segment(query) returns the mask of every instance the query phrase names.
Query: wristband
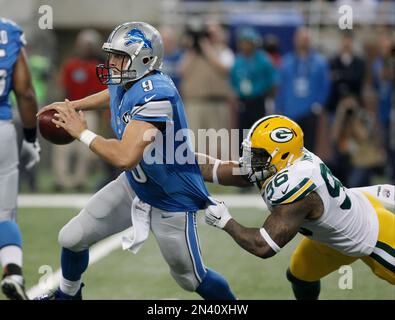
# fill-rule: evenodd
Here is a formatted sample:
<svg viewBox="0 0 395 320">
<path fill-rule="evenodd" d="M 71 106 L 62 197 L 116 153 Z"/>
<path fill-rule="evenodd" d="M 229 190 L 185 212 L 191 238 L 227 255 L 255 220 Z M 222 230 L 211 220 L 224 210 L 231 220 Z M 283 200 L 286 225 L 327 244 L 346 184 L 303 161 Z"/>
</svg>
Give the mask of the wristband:
<svg viewBox="0 0 395 320">
<path fill-rule="evenodd" d="M 36 127 L 34 128 L 23 128 L 23 130 L 24 136 L 26 141 L 32 143 L 36 141 L 37 135 L 37 129 Z"/>
<path fill-rule="evenodd" d="M 81 134 L 79 140 L 80 141 L 86 145 L 86 146 L 90 147 L 90 145 L 92 142 L 97 136 L 95 133 L 87 129 L 85 129 Z"/>
<path fill-rule="evenodd" d="M 281 249 L 272 239 L 270 236 L 263 227 L 260 229 L 260 233 L 269 246 L 272 248 L 275 253 L 278 253 Z"/>
</svg>

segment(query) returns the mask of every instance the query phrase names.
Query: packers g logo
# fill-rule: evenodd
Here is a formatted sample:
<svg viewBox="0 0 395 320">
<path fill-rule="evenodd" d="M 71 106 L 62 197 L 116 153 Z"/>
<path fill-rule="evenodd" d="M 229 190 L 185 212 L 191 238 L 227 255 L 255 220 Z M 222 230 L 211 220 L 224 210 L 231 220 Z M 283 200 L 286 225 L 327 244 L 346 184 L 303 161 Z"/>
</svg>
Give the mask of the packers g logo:
<svg viewBox="0 0 395 320">
<path fill-rule="evenodd" d="M 292 130 L 288 128 L 284 127 L 280 127 L 273 130 L 270 134 L 270 138 L 274 141 L 280 143 L 284 143 L 289 141 L 293 138 L 294 134 Z"/>
</svg>

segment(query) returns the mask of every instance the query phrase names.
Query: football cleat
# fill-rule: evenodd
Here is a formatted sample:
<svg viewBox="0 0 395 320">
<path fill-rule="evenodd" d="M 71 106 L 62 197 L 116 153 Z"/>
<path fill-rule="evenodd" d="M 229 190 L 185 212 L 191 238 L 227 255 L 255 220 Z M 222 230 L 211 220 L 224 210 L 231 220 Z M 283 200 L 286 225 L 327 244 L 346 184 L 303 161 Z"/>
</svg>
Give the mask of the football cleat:
<svg viewBox="0 0 395 320">
<path fill-rule="evenodd" d="M 80 288 L 78 291 L 76 295 L 72 296 L 62 292 L 59 288 L 46 294 L 35 298 L 34 300 L 82 300 L 82 289 L 84 286 L 84 284 L 82 282 Z"/>
<path fill-rule="evenodd" d="M 29 300 L 29 299 L 25 291 L 24 282 L 23 278 L 21 276 L 15 275 L 4 275 L 2 280 L 1 283 L 1 289 L 8 299 L 13 300 Z"/>
<path fill-rule="evenodd" d="M 29 299 L 25 291 L 24 280 L 21 267 L 12 263 L 5 266 L 2 280 L 0 284 L 2 291 L 8 299 L 13 300 L 29 300 Z"/>
</svg>

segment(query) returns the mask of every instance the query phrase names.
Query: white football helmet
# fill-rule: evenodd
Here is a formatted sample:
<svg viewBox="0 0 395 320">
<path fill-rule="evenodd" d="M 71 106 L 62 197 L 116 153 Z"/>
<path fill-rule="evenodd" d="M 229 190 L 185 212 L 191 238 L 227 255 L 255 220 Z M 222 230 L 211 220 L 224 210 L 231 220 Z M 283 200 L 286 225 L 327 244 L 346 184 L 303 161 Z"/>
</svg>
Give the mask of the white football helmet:
<svg viewBox="0 0 395 320">
<path fill-rule="evenodd" d="M 107 41 L 103 44 L 102 49 L 109 54 L 106 64 L 97 65 L 96 72 L 101 83 L 107 85 L 120 84 L 124 85 L 129 82 L 138 80 L 151 71 L 161 69 L 163 61 L 164 50 L 162 38 L 160 34 L 155 28 L 148 24 L 143 22 L 127 22 L 116 27 L 109 36 Z M 109 65 L 109 60 L 110 54 L 120 54 L 125 56 L 124 59 L 128 59 L 123 70 L 119 70 Z M 113 72 L 115 69 L 117 72 Z"/>
</svg>

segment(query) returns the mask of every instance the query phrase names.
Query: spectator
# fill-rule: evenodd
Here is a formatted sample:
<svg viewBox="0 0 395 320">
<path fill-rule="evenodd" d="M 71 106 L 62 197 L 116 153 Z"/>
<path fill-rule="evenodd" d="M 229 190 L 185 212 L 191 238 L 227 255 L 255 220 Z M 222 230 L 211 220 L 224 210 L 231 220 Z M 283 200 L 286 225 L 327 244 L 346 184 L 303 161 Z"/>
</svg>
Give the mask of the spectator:
<svg viewBox="0 0 395 320">
<path fill-rule="evenodd" d="M 190 26 L 188 31 L 187 49 L 181 64 L 180 69 L 182 77 L 181 90 L 184 100 L 190 128 L 195 133 L 195 140 L 198 136 L 198 129 L 220 129 L 229 127 L 229 116 L 227 99 L 231 94 L 231 89 L 228 83 L 228 73 L 234 62 L 234 55 L 231 49 L 228 47 L 224 29 L 216 22 L 211 22 L 202 26 Z M 214 156 L 219 150 L 213 148 L 211 143 L 209 151 L 203 148 L 205 142 L 198 138 L 198 150 Z"/>
<path fill-rule="evenodd" d="M 247 27 L 243 27 L 237 31 L 237 39 L 238 53 L 230 75 L 231 84 L 238 99 L 238 119 L 239 139 L 239 145 L 244 138 L 243 129 L 248 130 L 254 123 L 258 119 L 262 117 L 266 114 L 265 105 L 265 99 L 269 96 L 273 96 L 277 80 L 277 73 L 269 57 L 263 51 L 259 49 L 260 43 L 260 36 L 253 28 Z"/>
<path fill-rule="evenodd" d="M 372 178 L 376 172 L 378 172 L 385 162 L 386 157 L 380 133 L 380 125 L 377 119 L 376 106 L 376 102 L 373 95 L 363 99 L 366 101 L 365 108 L 361 108 L 352 97 L 344 98 L 337 109 L 333 129 L 334 141 L 338 143 L 337 150 L 341 155 L 335 164 L 334 171 L 337 178 L 346 178 L 346 186 L 350 188 L 370 185 Z"/>
<path fill-rule="evenodd" d="M 387 35 L 382 35 L 379 41 L 379 55 L 373 63 L 373 75 L 374 85 L 378 95 L 378 111 L 379 117 L 384 134 L 384 138 L 386 151 L 389 156 L 393 155 L 393 150 L 390 143 L 391 133 L 391 129 L 390 125 L 391 121 L 391 111 L 394 107 L 394 69 L 392 65 L 393 61 L 392 55 L 392 45 L 391 40 Z M 394 161 L 388 161 L 388 174 L 393 177 L 394 175 Z"/>
<path fill-rule="evenodd" d="M 94 30 L 87 29 L 82 31 L 78 34 L 75 46 L 75 56 L 67 60 L 63 65 L 60 76 L 62 86 L 65 92 L 65 96 L 71 100 L 77 100 L 97 92 L 104 90 L 105 86 L 101 85 L 96 76 L 96 65 L 100 63 L 100 58 L 98 54 L 101 42 L 101 38 L 98 32 Z M 78 143 L 73 143 L 63 146 L 58 146 L 54 145 L 53 154 L 53 167 L 55 178 L 55 189 L 60 190 L 66 188 L 70 188 L 79 190 L 83 189 L 87 180 L 87 175 L 94 159 L 89 151 L 82 145 Z M 98 130 L 97 126 L 99 114 L 92 112 L 86 115 L 88 123 L 94 130 Z"/>
<path fill-rule="evenodd" d="M 281 65 L 281 57 L 279 40 L 277 36 L 273 34 L 269 34 L 265 36 L 264 35 L 263 42 L 263 46 L 262 46 L 264 50 L 270 57 L 273 64 L 278 69 Z"/>
<path fill-rule="evenodd" d="M 305 147 L 310 150 L 315 151 L 316 138 L 319 133 L 318 123 L 323 121 L 321 115 L 327 99 L 329 88 L 329 72 L 327 63 L 324 57 L 312 50 L 310 42 L 310 33 L 307 28 L 301 27 L 296 32 L 294 38 L 295 51 L 284 56 L 280 73 L 280 88 L 276 103 L 277 112 L 289 117 L 296 121 L 304 131 Z"/>
<path fill-rule="evenodd" d="M 365 64 L 363 59 L 354 53 L 353 33 L 343 31 L 342 35 L 340 53 L 331 59 L 330 64 L 331 88 L 328 103 L 328 111 L 332 114 L 334 114 L 339 103 L 342 99 L 350 97 L 357 100 L 353 103 L 361 105 L 361 98 L 363 83 L 365 76 Z"/>
<path fill-rule="evenodd" d="M 170 76 L 178 89 L 180 89 L 180 82 L 181 78 L 180 71 L 180 61 L 182 60 L 183 52 L 179 47 L 178 38 L 175 30 L 169 27 L 165 27 L 160 30 L 163 39 L 164 45 L 164 56 L 163 69 L 162 67 L 163 72 Z"/>
</svg>

